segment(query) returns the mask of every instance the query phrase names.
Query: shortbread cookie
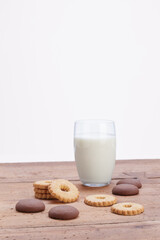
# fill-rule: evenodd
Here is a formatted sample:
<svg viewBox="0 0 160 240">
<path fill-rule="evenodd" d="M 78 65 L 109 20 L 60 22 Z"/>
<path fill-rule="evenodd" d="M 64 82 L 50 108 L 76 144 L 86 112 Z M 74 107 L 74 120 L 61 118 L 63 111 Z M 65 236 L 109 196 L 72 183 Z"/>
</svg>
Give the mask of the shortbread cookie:
<svg viewBox="0 0 160 240">
<path fill-rule="evenodd" d="M 143 187 L 142 186 L 142 185 L 139 179 L 122 179 L 116 183 L 118 184 L 116 185 L 123 184 L 131 184 L 137 186 L 139 188 Z"/>
<path fill-rule="evenodd" d="M 111 207 L 111 212 L 122 215 L 136 215 L 141 213 L 144 212 L 144 208 L 143 205 L 135 203 L 127 202 L 125 203 L 120 203 L 116 204 Z"/>
<path fill-rule="evenodd" d="M 56 199 L 52 196 L 50 195 L 52 194 L 48 194 L 42 193 L 44 194 L 39 193 L 35 193 L 35 198 L 42 199 Z"/>
<path fill-rule="evenodd" d="M 118 184 L 120 185 L 116 185 L 112 190 L 112 193 L 116 195 L 127 196 L 135 195 L 139 193 L 139 189 L 134 185 L 130 184 Z"/>
<path fill-rule="evenodd" d="M 27 213 L 34 213 L 44 211 L 45 207 L 44 203 L 40 200 L 36 199 L 23 199 L 21 200 L 17 203 L 15 209 L 16 207 L 16 211 Z"/>
<path fill-rule="evenodd" d="M 37 181 L 33 183 L 33 185 L 35 188 L 44 189 L 48 189 L 48 187 L 52 182 L 54 180 L 40 180 L 42 181 Z"/>
<path fill-rule="evenodd" d="M 34 192 L 37 193 L 41 193 L 41 194 L 45 193 L 46 194 L 50 194 L 48 190 L 49 189 L 46 189 L 34 188 Z"/>
<path fill-rule="evenodd" d="M 73 202 L 77 200 L 79 196 L 79 192 L 76 186 L 70 182 L 66 180 L 62 179 L 58 179 L 53 181 L 52 182 L 48 187 L 48 189 L 50 193 L 52 196 L 53 197 L 63 202 L 64 202 L 68 203 Z"/>
<path fill-rule="evenodd" d="M 48 214 L 50 218 L 56 219 L 67 220 L 74 219 L 78 217 L 79 213 L 79 212 L 75 207 L 66 205 L 61 205 L 63 206 L 58 206 L 51 208 Z"/>
<path fill-rule="evenodd" d="M 97 194 L 99 195 L 90 195 L 85 198 L 84 202 L 88 205 L 92 206 L 101 207 L 110 206 L 116 203 L 117 201 L 115 197 L 111 195 L 101 194 Z"/>
</svg>

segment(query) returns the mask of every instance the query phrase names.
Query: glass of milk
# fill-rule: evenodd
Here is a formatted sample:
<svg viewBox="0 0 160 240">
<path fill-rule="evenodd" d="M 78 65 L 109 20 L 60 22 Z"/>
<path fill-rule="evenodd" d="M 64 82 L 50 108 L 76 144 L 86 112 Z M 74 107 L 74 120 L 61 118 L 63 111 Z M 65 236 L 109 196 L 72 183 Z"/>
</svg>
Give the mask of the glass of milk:
<svg viewBox="0 0 160 240">
<path fill-rule="evenodd" d="M 116 146 L 115 127 L 114 122 L 109 120 L 80 120 L 75 122 L 74 133 L 74 139 L 75 159 L 78 172 L 81 183 L 84 185 L 92 187 L 99 187 L 104 186 L 110 184 L 111 179 L 113 170 L 115 165 L 116 151 Z"/>
</svg>

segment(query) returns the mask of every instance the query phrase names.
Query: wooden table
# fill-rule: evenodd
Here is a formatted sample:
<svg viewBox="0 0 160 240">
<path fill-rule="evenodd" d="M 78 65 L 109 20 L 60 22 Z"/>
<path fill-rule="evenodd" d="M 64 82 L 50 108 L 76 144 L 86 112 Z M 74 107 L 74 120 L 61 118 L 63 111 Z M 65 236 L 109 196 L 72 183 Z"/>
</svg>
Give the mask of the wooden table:
<svg viewBox="0 0 160 240">
<path fill-rule="evenodd" d="M 73 162 L 34 163 L 0 164 L 0 240 L 6 239 L 19 240 L 25 239 L 30 240 L 35 239 L 39 240 L 60 239 L 101 239 L 126 240 L 124 239 L 145 240 L 160 239 L 160 160 L 136 160 L 128 161 L 124 161 L 117 161 L 113 176 L 112 182 L 109 186 L 100 188 L 90 188 L 82 186 L 79 181 L 75 165 Z M 49 209 L 61 203 L 53 200 L 45 200 L 46 208 L 44 212 L 32 214 L 19 213 L 15 211 L 15 205 L 17 201 L 23 198 L 34 198 L 34 194 L 32 185 L 34 181 L 45 179 L 53 179 L 55 178 L 63 178 L 71 180 L 80 189 L 80 196 L 79 201 L 70 204 L 79 209 L 80 213 L 78 219 L 65 221 L 55 220 L 48 218 L 48 213 Z M 90 194 L 101 193 L 111 194 L 112 189 L 118 179 L 128 178 L 139 177 L 143 185 L 139 195 L 127 197 L 119 196 L 117 202 L 131 201 L 143 204 L 145 209 L 144 214 L 133 216 L 122 216 L 114 214 L 110 212 L 110 207 L 91 207 L 84 204 L 84 197 Z"/>
</svg>

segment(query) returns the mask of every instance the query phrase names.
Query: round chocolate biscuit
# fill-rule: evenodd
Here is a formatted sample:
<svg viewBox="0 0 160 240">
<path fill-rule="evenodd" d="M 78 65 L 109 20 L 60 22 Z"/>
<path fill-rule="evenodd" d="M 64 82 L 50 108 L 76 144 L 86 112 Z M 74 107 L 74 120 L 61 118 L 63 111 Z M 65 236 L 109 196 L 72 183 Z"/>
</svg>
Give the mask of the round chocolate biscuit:
<svg viewBox="0 0 160 240">
<path fill-rule="evenodd" d="M 142 186 L 142 185 L 139 179 L 123 179 L 119 181 L 118 180 L 117 185 L 122 184 L 131 184 L 137 186 L 139 188 L 143 187 Z"/>
<path fill-rule="evenodd" d="M 36 199 L 23 199 L 21 200 L 17 203 L 15 208 L 16 208 L 17 211 L 27 213 L 34 213 L 44 211 L 45 207 L 44 203 L 40 200 Z"/>
<path fill-rule="evenodd" d="M 61 205 L 63 206 L 58 206 L 51 208 L 48 214 L 50 218 L 64 220 L 68 220 L 73 219 L 78 217 L 79 213 L 79 212 L 75 207 L 66 205 Z"/>
<path fill-rule="evenodd" d="M 120 185 L 116 185 L 112 190 L 112 193 L 116 195 L 127 196 L 135 195 L 139 193 L 139 189 L 134 185 L 130 184 L 118 184 Z"/>
</svg>

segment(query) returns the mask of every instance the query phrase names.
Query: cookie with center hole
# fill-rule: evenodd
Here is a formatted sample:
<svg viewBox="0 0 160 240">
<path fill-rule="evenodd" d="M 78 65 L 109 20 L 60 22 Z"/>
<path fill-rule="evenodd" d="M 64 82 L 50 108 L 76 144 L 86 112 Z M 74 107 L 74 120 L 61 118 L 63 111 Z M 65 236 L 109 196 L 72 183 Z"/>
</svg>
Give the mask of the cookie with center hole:
<svg viewBox="0 0 160 240">
<path fill-rule="evenodd" d="M 73 202 L 77 200 L 79 196 L 79 192 L 77 188 L 74 184 L 67 180 L 63 179 L 59 179 L 52 181 L 52 182 L 48 187 L 48 189 L 51 195 L 55 198 L 62 202 L 69 203 Z"/>
<path fill-rule="evenodd" d="M 34 188 L 43 189 L 48 189 L 48 187 L 52 182 L 54 180 L 40 180 L 42 181 L 37 181 L 33 183 Z"/>
<path fill-rule="evenodd" d="M 50 200 L 55 199 L 51 194 L 39 193 L 35 193 L 35 198 L 40 199 L 46 199 Z"/>
<path fill-rule="evenodd" d="M 140 214 L 144 212 L 144 208 L 143 205 L 135 203 L 129 202 L 125 202 L 127 203 L 120 203 L 116 204 L 111 207 L 111 212 L 121 215 L 123 215 L 130 216 Z"/>
<path fill-rule="evenodd" d="M 91 206 L 102 207 L 110 206 L 116 203 L 117 201 L 116 197 L 111 195 L 102 194 L 99 194 L 95 195 L 91 195 L 87 196 L 84 200 L 85 204 L 86 204 Z"/>
<path fill-rule="evenodd" d="M 34 192 L 37 193 L 45 194 L 49 194 L 49 193 L 48 189 L 46 189 L 34 188 Z"/>
</svg>

